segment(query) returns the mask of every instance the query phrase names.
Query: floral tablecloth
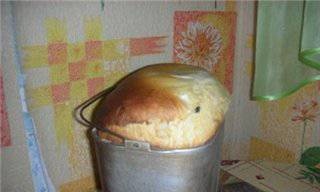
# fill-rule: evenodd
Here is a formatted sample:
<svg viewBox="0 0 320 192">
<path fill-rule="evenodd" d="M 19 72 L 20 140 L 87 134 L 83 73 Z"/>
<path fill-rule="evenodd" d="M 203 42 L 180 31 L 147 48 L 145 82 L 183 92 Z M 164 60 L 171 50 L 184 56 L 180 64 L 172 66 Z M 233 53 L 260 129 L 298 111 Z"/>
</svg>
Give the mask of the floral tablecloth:
<svg viewBox="0 0 320 192">
<path fill-rule="evenodd" d="M 222 166 L 220 182 L 222 186 L 222 192 L 258 192 L 262 191 L 267 192 L 320 192 L 320 186 L 315 180 L 312 184 L 311 181 L 304 177 L 303 172 L 308 170 L 303 166 L 298 164 L 276 163 L 278 162 L 265 161 L 261 160 L 257 161 L 248 161 L 230 160 L 222 161 Z"/>
</svg>

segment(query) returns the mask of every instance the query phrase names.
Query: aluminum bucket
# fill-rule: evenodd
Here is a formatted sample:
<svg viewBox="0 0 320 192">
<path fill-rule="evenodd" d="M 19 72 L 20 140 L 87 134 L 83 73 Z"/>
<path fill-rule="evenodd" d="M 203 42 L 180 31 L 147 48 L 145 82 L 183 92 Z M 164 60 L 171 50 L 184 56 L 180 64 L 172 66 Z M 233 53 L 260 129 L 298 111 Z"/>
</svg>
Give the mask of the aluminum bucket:
<svg viewBox="0 0 320 192">
<path fill-rule="evenodd" d="M 174 150 L 164 150 L 152 148 L 148 143 L 129 140 L 125 139 L 123 145 L 114 144 L 109 141 L 98 136 L 97 131 L 102 129 L 96 127 L 82 115 L 83 111 L 93 100 L 97 100 L 104 93 L 100 93 L 84 103 L 77 108 L 78 114 L 77 120 L 83 124 L 92 128 L 91 133 L 94 142 L 99 174 L 103 192 L 218 192 L 219 165 L 221 145 L 223 137 L 223 123 L 214 137 L 209 140 L 206 144 L 195 148 Z"/>
</svg>

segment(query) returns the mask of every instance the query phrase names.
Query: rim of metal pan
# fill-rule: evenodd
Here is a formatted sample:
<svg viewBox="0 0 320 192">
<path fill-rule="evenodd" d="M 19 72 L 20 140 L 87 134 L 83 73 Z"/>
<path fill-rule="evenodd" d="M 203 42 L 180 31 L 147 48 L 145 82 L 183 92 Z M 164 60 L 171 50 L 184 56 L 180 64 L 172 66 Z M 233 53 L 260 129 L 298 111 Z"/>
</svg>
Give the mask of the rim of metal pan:
<svg viewBox="0 0 320 192">
<path fill-rule="evenodd" d="M 220 134 L 220 129 L 217 130 L 217 134 L 216 134 L 205 143 L 202 145 L 195 147 L 191 148 L 173 149 L 164 149 L 153 147 L 148 143 L 139 141 L 131 140 L 127 140 L 127 139 L 121 144 L 112 143 L 112 142 L 106 139 L 99 137 L 97 133 L 98 130 L 94 128 L 94 129 L 90 130 L 95 140 L 97 140 L 102 143 L 108 145 L 110 145 L 121 150 L 130 149 L 152 152 L 164 154 L 179 153 L 185 153 L 198 152 L 204 150 L 215 143 L 217 138 L 221 133 Z M 140 146 L 135 146 L 135 144 L 137 144 Z"/>
</svg>

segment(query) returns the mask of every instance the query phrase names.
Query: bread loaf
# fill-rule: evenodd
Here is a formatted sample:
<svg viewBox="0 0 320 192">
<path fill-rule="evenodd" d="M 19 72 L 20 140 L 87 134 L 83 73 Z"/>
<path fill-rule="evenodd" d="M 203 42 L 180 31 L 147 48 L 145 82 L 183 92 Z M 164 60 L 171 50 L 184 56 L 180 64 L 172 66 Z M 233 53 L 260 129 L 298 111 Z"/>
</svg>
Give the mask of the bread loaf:
<svg viewBox="0 0 320 192">
<path fill-rule="evenodd" d="M 145 67 L 132 73 L 118 83 L 112 91 L 103 98 L 93 113 L 93 122 L 99 126 L 112 131 L 128 139 L 149 142 L 151 146 L 163 149 L 173 149 L 190 148 L 200 146 L 213 137 L 223 120 L 229 103 L 229 95 L 222 85 L 209 73 L 203 69 L 193 66 L 181 64 L 157 64 Z M 119 138 L 104 133 L 99 135 L 116 143 L 123 142 Z"/>
</svg>

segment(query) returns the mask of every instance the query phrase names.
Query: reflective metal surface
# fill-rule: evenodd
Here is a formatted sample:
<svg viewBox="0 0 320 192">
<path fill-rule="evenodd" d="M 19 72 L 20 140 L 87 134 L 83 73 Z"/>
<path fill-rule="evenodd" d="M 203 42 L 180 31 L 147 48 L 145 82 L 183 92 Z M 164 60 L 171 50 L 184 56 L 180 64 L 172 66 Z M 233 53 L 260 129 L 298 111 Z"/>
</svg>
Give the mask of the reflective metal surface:
<svg viewBox="0 0 320 192">
<path fill-rule="evenodd" d="M 100 138 L 97 134 L 97 129 L 93 129 L 91 133 L 94 139 L 97 158 L 98 160 L 99 174 L 103 190 L 106 192 L 216 192 L 218 187 L 220 151 L 223 136 L 223 124 L 217 134 L 206 144 L 196 148 L 176 150 L 159 150 L 151 148 L 148 143 L 126 140 L 124 145 L 115 145 L 106 140 Z"/>
</svg>

